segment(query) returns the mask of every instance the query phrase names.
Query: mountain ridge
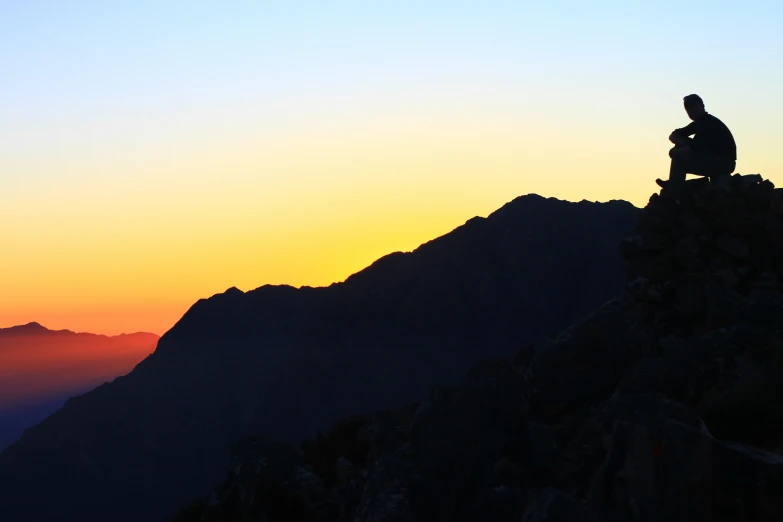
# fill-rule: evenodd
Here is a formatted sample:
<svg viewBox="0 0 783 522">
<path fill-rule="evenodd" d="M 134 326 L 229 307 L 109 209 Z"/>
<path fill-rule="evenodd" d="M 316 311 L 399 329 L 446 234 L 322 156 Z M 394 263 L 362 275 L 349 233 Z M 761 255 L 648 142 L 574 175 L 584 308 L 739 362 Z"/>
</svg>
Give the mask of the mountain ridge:
<svg viewBox="0 0 783 522">
<path fill-rule="evenodd" d="M 342 418 L 328 430 L 298 445 L 271 440 L 261 431 L 231 443 L 231 468 L 224 481 L 173 517 L 173 522 L 222 522 L 228 520 L 264 520 L 270 522 L 361 522 L 435 520 L 459 522 L 564 522 L 779 521 L 783 510 L 783 421 L 781 373 L 783 369 L 783 191 L 758 175 L 689 180 L 678 201 L 653 194 L 632 233 L 618 245 L 626 261 L 627 290 L 561 331 L 521 348 L 513 359 L 498 356 L 477 362 L 455 387 L 436 387 L 405 407 Z"/>
<path fill-rule="evenodd" d="M 67 330 L 50 330 L 35 321 L 26 324 L 0 329 L 0 451 L 22 436 L 25 429 L 35 425 L 60 407 L 68 397 L 85 393 L 97 385 L 132 370 L 135 365 L 155 350 L 159 336 L 151 333 L 141 332 L 112 336 Z"/>
<path fill-rule="evenodd" d="M 636 221 L 639 210 L 628 202 L 571 202 L 529 195 L 516 198 L 485 218 L 475 218 L 409 252 L 386 255 L 344 281 L 324 287 L 262 286 L 247 292 L 234 288 L 198 301 L 159 340 L 157 349 L 130 373 L 71 401 L 0 455 L 0 501 L 17 518 L 13 522 L 57 520 L 152 520 L 164 518 L 224 475 L 228 463 L 220 450 L 243 434 L 261 431 L 284 440 L 300 440 L 343 416 L 403 404 L 425 392 L 433 383 L 454 384 L 474 362 L 488 355 L 511 355 L 527 342 L 564 327 L 624 289 L 623 266 L 617 247 Z M 32 492 L 46 496 L 57 509 L 33 503 Z M 76 491 L 94 491 L 89 506 L 77 501 Z"/>
<path fill-rule="evenodd" d="M 56 330 L 48 328 L 35 321 L 33 321 L 26 324 L 0 328 L 0 337 L 4 336 L 27 335 L 63 334 L 84 335 L 107 338 L 121 338 L 129 336 L 148 336 L 161 337 L 151 332 L 140 331 L 116 334 L 114 335 L 100 334 L 89 332 L 79 332 L 68 329 L 60 329 Z"/>
</svg>

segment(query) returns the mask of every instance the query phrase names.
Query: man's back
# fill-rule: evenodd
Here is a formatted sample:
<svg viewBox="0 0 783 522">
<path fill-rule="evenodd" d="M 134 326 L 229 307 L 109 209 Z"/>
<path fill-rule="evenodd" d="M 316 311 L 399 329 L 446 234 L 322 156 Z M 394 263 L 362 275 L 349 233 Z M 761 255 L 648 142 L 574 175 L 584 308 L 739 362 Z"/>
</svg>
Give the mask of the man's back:
<svg viewBox="0 0 783 522">
<path fill-rule="evenodd" d="M 736 145 L 732 134 L 728 128 L 721 120 L 714 116 L 706 112 L 687 126 L 676 130 L 685 135 L 695 135 L 691 143 L 691 148 L 696 152 L 705 152 L 717 156 L 736 160 Z"/>
</svg>

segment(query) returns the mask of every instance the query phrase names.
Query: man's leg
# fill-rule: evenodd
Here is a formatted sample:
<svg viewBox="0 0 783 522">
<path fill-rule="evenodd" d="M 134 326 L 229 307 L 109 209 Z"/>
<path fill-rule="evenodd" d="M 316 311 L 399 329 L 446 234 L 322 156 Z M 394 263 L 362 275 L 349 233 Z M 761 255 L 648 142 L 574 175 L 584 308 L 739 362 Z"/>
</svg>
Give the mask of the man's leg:
<svg viewBox="0 0 783 522">
<path fill-rule="evenodd" d="M 736 160 L 709 155 L 701 155 L 697 160 L 698 166 L 704 174 L 710 178 L 711 182 L 718 178 L 723 178 L 732 174 L 736 167 Z"/>
<path fill-rule="evenodd" d="M 708 156 L 701 159 L 703 171 L 710 179 L 711 187 L 716 190 L 728 189 L 731 182 L 731 173 L 736 169 L 736 161 L 729 158 L 724 158 L 713 156 Z"/>
<path fill-rule="evenodd" d="M 717 178 L 730 175 L 737 165 L 733 159 L 715 156 L 707 153 L 693 151 L 688 147 L 677 146 L 671 149 L 669 153 L 672 160 L 670 170 L 669 180 L 665 182 L 659 179 L 655 181 L 666 189 L 667 193 L 676 197 L 685 186 L 686 173 L 707 177 L 713 181 Z"/>
<path fill-rule="evenodd" d="M 689 149 L 685 149 L 684 147 L 674 147 L 670 152 L 671 161 L 669 179 L 666 187 L 675 195 L 679 194 L 683 187 L 685 182 L 686 176 L 688 170 L 687 166 L 689 153 Z"/>
<path fill-rule="evenodd" d="M 665 182 L 659 179 L 655 181 L 665 189 L 665 194 L 675 196 L 679 195 L 684 185 L 687 173 L 693 170 L 689 167 L 691 152 L 689 148 L 684 146 L 675 146 L 668 152 L 671 160 L 669 179 Z"/>
</svg>

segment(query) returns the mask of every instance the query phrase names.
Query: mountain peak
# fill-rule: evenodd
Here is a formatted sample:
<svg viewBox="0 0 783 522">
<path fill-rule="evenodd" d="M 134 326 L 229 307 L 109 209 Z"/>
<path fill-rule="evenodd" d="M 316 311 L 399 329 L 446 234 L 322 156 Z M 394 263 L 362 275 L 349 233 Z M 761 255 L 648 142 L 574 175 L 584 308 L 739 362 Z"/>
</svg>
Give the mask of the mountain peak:
<svg viewBox="0 0 783 522">
<path fill-rule="evenodd" d="M 35 331 L 48 331 L 48 329 L 37 322 L 30 322 L 22 326 L 24 328 L 28 330 Z"/>
<path fill-rule="evenodd" d="M 420 400 L 433 382 L 453 387 L 475 362 L 485 357 L 509 357 L 544 334 L 563 329 L 625 289 L 624 261 L 616 248 L 637 221 L 639 210 L 631 205 L 580 204 L 530 194 L 504 210 L 469 222 L 408 252 L 389 254 L 335 286 L 304 290 L 284 285 L 267 285 L 245 292 L 233 287 L 194 304 L 160 340 L 154 353 L 127 375 L 68 402 L 61 410 L 30 430 L 13 446 L 0 455 L 0 504 L 10 520 L 60 521 L 63 510 L 83 522 L 161 520 L 227 475 L 225 448 L 245 435 L 259 433 L 271 439 L 294 443 L 328 428 L 335 420 L 355 413 L 394 408 Z M 77 492 L 89 490 L 101 503 L 82 503 Z M 117 468 L 133 468 L 126 481 L 117 479 Z"/>
<path fill-rule="evenodd" d="M 31 334 L 49 332 L 53 331 L 36 322 L 30 322 L 23 325 L 18 325 L 6 328 L 0 328 L 0 335 L 5 334 Z"/>
</svg>

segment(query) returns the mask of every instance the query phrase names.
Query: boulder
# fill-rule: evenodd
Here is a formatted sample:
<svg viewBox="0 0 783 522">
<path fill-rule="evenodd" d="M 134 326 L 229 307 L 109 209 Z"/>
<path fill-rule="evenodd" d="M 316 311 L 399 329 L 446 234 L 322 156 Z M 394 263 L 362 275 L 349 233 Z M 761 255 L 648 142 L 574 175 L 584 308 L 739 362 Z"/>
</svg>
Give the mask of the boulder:
<svg viewBox="0 0 783 522">
<path fill-rule="evenodd" d="M 610 301 L 593 313 L 566 330 L 536 351 L 525 374 L 532 408 L 538 415 L 554 415 L 588 405 L 592 402 L 606 399 L 614 390 L 630 365 L 641 358 L 656 354 L 658 349 L 654 335 L 637 310 L 625 296 Z"/>
<path fill-rule="evenodd" d="M 684 335 L 730 321 L 729 317 L 715 310 L 721 307 L 712 302 L 715 287 L 730 289 L 744 296 L 757 289 L 783 290 L 783 195 L 771 182 L 755 174 L 746 176 L 737 175 L 718 178 L 714 184 L 705 179 L 689 180 L 680 200 L 653 195 L 631 235 L 621 243 L 620 249 L 627 262 L 627 288 L 630 295 L 648 308 L 648 315 L 665 314 L 668 320 L 654 325 L 656 333 L 664 335 L 674 332 Z"/>
<path fill-rule="evenodd" d="M 590 511 L 588 507 L 583 503 L 562 492 L 552 488 L 545 488 L 529 506 L 524 515 L 523 522 L 600 522 L 596 515 Z"/>
</svg>

